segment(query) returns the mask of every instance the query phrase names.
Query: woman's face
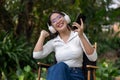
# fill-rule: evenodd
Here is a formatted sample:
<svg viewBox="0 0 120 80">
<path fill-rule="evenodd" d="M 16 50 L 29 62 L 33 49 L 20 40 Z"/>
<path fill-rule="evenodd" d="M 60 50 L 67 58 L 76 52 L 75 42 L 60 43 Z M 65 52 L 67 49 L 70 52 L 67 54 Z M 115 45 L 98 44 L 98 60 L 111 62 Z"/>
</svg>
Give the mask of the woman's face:
<svg viewBox="0 0 120 80">
<path fill-rule="evenodd" d="M 67 23 L 65 19 L 64 20 L 64 16 L 58 13 L 53 13 L 50 18 L 51 23 L 54 28 L 59 32 L 65 31 L 67 28 Z"/>
</svg>

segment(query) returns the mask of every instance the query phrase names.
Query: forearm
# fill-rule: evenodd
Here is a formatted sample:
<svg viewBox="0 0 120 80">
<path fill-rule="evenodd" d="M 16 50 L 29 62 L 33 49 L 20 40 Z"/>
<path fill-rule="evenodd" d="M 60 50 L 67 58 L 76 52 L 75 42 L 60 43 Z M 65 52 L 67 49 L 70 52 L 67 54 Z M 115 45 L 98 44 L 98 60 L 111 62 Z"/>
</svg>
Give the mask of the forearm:
<svg viewBox="0 0 120 80">
<path fill-rule="evenodd" d="M 82 43 L 85 50 L 88 55 L 91 55 L 94 51 L 94 49 L 89 43 L 86 39 L 84 35 L 80 35 L 79 37 L 80 37 Z"/>
<path fill-rule="evenodd" d="M 37 59 L 41 59 L 45 57 L 53 51 L 53 44 L 52 40 L 49 41 L 43 45 L 45 38 L 44 37 L 40 37 L 38 40 L 38 41 L 34 49 L 33 54 L 33 58 Z"/>
<path fill-rule="evenodd" d="M 43 50 L 43 45 L 45 38 L 41 36 L 40 36 L 35 46 L 34 51 L 35 52 Z"/>
</svg>

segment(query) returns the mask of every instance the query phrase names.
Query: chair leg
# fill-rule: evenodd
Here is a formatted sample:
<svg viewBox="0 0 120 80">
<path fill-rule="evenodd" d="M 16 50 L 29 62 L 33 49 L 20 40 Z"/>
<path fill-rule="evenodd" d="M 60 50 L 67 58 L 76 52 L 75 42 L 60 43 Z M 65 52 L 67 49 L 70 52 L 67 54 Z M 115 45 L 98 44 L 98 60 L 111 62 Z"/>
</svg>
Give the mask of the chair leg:
<svg viewBox="0 0 120 80">
<path fill-rule="evenodd" d="M 88 80 L 90 80 L 90 70 L 88 70 L 87 79 Z"/>
<path fill-rule="evenodd" d="M 94 80 L 96 80 L 95 71 L 94 69 L 93 71 L 93 76 Z"/>
<path fill-rule="evenodd" d="M 41 67 L 39 65 L 38 74 L 38 80 L 40 80 L 41 74 Z"/>
</svg>

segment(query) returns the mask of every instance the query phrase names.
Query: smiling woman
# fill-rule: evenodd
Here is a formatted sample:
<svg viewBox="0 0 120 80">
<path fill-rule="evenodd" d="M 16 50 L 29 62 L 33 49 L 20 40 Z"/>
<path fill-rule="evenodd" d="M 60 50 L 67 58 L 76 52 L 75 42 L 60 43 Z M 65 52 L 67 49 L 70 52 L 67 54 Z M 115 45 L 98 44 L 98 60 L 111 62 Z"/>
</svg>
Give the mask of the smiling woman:
<svg viewBox="0 0 120 80">
<path fill-rule="evenodd" d="M 80 19 L 81 25 L 76 22 L 74 22 L 72 26 L 74 26 L 78 28 L 74 30 L 72 30 L 71 26 L 69 26 L 70 21 L 71 21 L 68 15 L 62 12 L 52 12 L 49 17 L 48 26 L 48 28 L 52 27 L 52 30 L 49 29 L 51 33 L 55 34 L 58 33 L 56 37 L 50 40 L 44 45 L 43 45 L 45 38 L 49 36 L 49 33 L 47 31 L 43 30 L 42 30 L 39 38 L 38 41 L 35 46 L 33 53 L 33 57 L 37 59 L 41 58 L 41 59 L 45 57 L 50 54 L 50 53 L 54 51 L 55 52 L 55 56 L 57 61 L 57 64 L 54 65 L 48 69 L 48 71 L 47 80 L 56 80 L 57 77 L 57 80 L 84 80 L 83 69 L 82 71 L 83 61 L 83 52 L 84 52 L 90 61 L 96 61 L 97 57 L 96 49 L 94 48 L 93 48 L 85 34 L 83 33 L 84 27 L 82 19 Z M 54 29 L 54 32 L 51 31 Z"/>
</svg>

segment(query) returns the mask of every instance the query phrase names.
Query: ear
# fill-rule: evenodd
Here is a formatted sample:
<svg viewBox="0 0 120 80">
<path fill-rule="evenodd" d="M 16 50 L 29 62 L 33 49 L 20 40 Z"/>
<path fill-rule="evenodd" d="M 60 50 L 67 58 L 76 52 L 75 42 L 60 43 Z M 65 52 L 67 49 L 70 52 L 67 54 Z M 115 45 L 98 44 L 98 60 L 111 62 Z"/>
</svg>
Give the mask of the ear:
<svg viewBox="0 0 120 80">
<path fill-rule="evenodd" d="M 65 16 L 64 17 L 68 24 L 72 21 L 71 20 L 70 18 L 66 13 L 62 12 Z"/>
<path fill-rule="evenodd" d="M 52 27 L 54 26 L 51 26 L 47 23 L 48 28 L 50 32 L 54 34 L 55 32 L 56 34 L 56 30 Z"/>
</svg>

